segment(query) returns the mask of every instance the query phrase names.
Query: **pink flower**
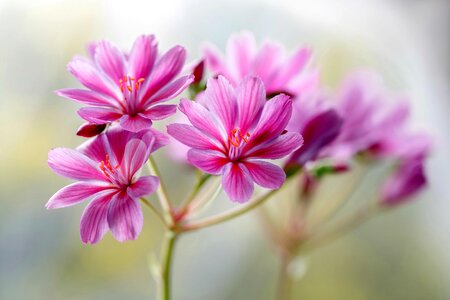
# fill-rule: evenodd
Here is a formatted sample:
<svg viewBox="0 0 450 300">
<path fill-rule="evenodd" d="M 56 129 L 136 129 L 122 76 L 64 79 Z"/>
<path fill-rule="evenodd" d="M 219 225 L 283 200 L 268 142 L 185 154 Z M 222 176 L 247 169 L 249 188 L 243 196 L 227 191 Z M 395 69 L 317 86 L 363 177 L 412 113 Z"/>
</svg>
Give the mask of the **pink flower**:
<svg viewBox="0 0 450 300">
<path fill-rule="evenodd" d="M 134 132 L 146 129 L 152 125 L 153 120 L 161 120 L 175 113 L 176 105 L 165 105 L 161 103 L 176 97 L 193 81 L 193 76 L 189 75 L 177 78 L 183 67 L 186 55 L 184 47 L 175 46 L 161 56 L 158 56 L 157 43 L 153 35 L 138 37 L 129 54 L 125 54 L 108 41 L 102 41 L 89 45 L 90 60 L 78 57 L 74 58 L 68 65 L 68 70 L 89 90 L 77 89 L 66 89 L 58 90 L 57 94 L 89 106 L 80 109 L 78 113 L 82 118 L 91 123 L 98 124 L 105 124 L 118 121 L 123 129 Z"/>
<path fill-rule="evenodd" d="M 292 103 L 287 95 L 279 95 L 267 101 L 265 88 L 261 80 L 255 77 L 247 77 L 234 89 L 222 75 L 216 79 L 209 79 L 204 96 L 206 100 L 199 103 L 185 99 L 181 100 L 180 109 L 188 118 L 192 125 L 184 124 L 172 124 L 168 126 L 168 133 L 178 140 L 191 148 L 188 153 L 189 162 L 206 173 L 217 175 L 222 175 L 222 184 L 225 191 L 232 201 L 245 202 L 251 197 L 254 187 L 254 182 L 263 187 L 271 189 L 279 189 L 284 182 L 286 175 L 282 169 L 274 164 L 263 161 L 261 159 L 278 159 L 288 155 L 302 145 L 302 138 L 299 133 L 285 132 L 286 126 L 290 118 L 292 110 Z"/>
<path fill-rule="evenodd" d="M 365 151 L 379 157 L 403 157 L 408 154 L 422 152 L 430 147 L 430 138 L 425 134 L 414 132 L 408 127 L 409 111 L 409 105 L 402 98 L 387 91 L 379 77 L 373 73 L 363 72 L 354 72 L 345 81 L 337 97 L 337 108 L 344 120 L 340 134 L 329 149 L 329 155 L 339 159 L 348 159 L 358 152 Z"/>
<path fill-rule="evenodd" d="M 386 181 L 382 187 L 380 200 L 383 205 L 392 206 L 408 201 L 413 196 L 419 192 L 426 186 L 427 182 L 424 172 L 423 159 L 419 158 L 413 158 L 402 161 L 400 164 L 391 176 Z"/>
<path fill-rule="evenodd" d="M 48 164 L 55 173 L 78 181 L 63 188 L 53 195 L 46 205 L 48 209 L 60 208 L 75 205 L 92 196 L 92 200 L 85 209 L 80 221 L 80 233 L 82 242 L 95 244 L 102 238 L 109 228 L 117 241 L 135 240 L 143 227 L 143 217 L 139 201 L 140 197 L 153 193 L 159 184 L 159 179 L 154 176 L 138 176 L 138 172 L 145 163 L 151 152 L 162 144 L 155 145 L 156 137 L 149 131 L 134 133 L 125 131 L 116 126 L 105 132 L 84 143 L 76 150 L 65 148 L 57 148 L 50 151 L 48 157 Z"/>
<path fill-rule="evenodd" d="M 207 45 L 204 50 L 204 54 L 207 68 L 211 70 L 214 75 L 223 75 L 234 85 L 241 81 L 244 77 L 250 75 L 259 77 L 264 83 L 269 98 L 274 95 L 282 93 L 297 97 L 306 91 L 318 85 L 318 72 L 315 70 L 310 70 L 307 66 L 311 59 L 311 50 L 308 48 L 301 48 L 297 50 L 290 56 L 286 55 L 284 47 L 278 43 L 266 40 L 258 50 L 254 37 L 250 32 L 243 32 L 236 35 L 232 35 L 228 41 L 225 58 L 214 45 Z"/>
</svg>

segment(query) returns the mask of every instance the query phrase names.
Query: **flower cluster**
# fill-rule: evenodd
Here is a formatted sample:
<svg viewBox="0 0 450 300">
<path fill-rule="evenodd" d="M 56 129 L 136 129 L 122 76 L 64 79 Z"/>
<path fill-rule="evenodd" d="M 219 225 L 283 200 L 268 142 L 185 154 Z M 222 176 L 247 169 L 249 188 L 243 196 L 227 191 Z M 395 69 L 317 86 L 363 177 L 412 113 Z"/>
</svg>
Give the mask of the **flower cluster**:
<svg viewBox="0 0 450 300">
<path fill-rule="evenodd" d="M 149 202 L 144 198 L 161 188 L 159 174 L 140 175 L 142 168 L 156 150 L 171 143 L 168 135 L 184 145 L 186 162 L 207 176 L 221 176 L 221 187 L 232 202 L 247 203 L 254 194 L 255 185 L 271 190 L 279 190 L 287 179 L 300 173 L 311 174 L 336 173 L 351 170 L 351 160 L 365 155 L 374 160 L 394 161 L 395 170 L 379 190 L 379 204 L 390 206 L 406 201 L 425 186 L 424 162 L 430 151 L 430 140 L 427 135 L 409 130 L 409 107 L 400 97 L 389 92 L 377 76 L 369 72 L 355 72 L 346 79 L 336 93 L 330 93 L 320 85 L 318 70 L 312 64 L 310 47 L 301 48 L 288 55 L 281 44 L 268 40 L 258 47 L 251 33 L 246 32 L 231 36 L 224 56 L 215 46 L 210 44 L 204 48 L 200 62 L 190 74 L 180 75 L 185 70 L 186 50 L 178 45 L 163 53 L 159 53 L 155 36 L 139 36 L 129 52 L 124 52 L 107 40 L 89 44 L 88 58 L 76 57 L 68 65 L 68 71 L 87 89 L 71 88 L 58 90 L 56 94 L 86 105 L 78 110 L 79 116 L 86 121 L 76 133 L 89 139 L 76 149 L 58 148 L 49 151 L 48 164 L 55 173 L 78 181 L 59 190 L 47 203 L 47 208 L 52 209 L 75 205 L 86 199 L 91 199 L 81 218 L 80 232 L 83 243 L 97 243 L 109 229 L 118 241 L 135 240 L 143 227 L 143 217 L 139 201 Z M 166 207 L 170 226 L 176 226 L 187 220 L 184 209 L 178 210 L 162 202 L 162 208 Z M 153 129 L 153 123 L 175 114 L 178 109 L 182 114 L 182 121 L 168 124 L 166 133 Z M 176 98 L 189 87 L 191 97 L 180 99 L 178 105 L 165 103 Z"/>
</svg>

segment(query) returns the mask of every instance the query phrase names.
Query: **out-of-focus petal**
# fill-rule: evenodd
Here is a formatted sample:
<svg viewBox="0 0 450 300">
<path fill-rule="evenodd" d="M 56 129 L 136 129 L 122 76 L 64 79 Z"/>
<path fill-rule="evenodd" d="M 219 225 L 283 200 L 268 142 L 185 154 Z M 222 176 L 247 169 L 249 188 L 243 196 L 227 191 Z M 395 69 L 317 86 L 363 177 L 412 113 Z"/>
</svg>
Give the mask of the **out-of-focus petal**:
<svg viewBox="0 0 450 300">
<path fill-rule="evenodd" d="M 242 78 L 247 75 L 248 75 L 252 64 L 252 60 L 254 55 L 256 51 L 256 44 L 255 40 L 253 36 L 250 32 L 245 31 L 238 34 L 232 35 L 229 39 L 227 45 L 226 54 L 227 52 L 227 64 L 233 69 L 233 73 Z"/>
</svg>

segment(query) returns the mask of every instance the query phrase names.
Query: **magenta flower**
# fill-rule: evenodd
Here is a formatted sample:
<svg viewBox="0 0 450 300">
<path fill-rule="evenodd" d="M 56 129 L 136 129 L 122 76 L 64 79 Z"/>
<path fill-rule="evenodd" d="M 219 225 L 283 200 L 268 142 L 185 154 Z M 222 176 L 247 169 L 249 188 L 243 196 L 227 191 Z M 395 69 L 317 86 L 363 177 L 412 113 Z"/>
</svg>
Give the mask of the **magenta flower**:
<svg viewBox="0 0 450 300">
<path fill-rule="evenodd" d="M 347 159 L 360 152 L 368 152 L 378 157 L 403 157 L 414 152 L 422 152 L 430 147 L 431 143 L 430 139 L 427 135 L 411 131 L 408 127 L 409 106 L 403 99 L 387 91 L 379 77 L 374 74 L 365 72 L 355 72 L 346 79 L 337 97 L 337 108 L 344 121 L 339 135 L 330 147 L 328 154 L 338 159 Z"/>
<path fill-rule="evenodd" d="M 254 187 L 254 182 L 263 187 L 271 189 L 279 189 L 284 182 L 286 176 L 282 168 L 261 159 L 277 159 L 287 156 L 302 145 L 302 136 L 298 133 L 286 132 L 285 129 L 292 113 L 292 103 L 287 95 L 278 95 L 267 101 L 265 88 L 261 80 L 255 77 L 247 77 L 234 89 L 222 75 L 215 79 L 209 79 L 203 101 L 199 103 L 185 99 L 181 100 L 180 109 L 188 118 L 192 125 L 184 124 L 172 124 L 168 126 L 168 133 L 178 140 L 191 148 L 188 153 L 189 162 L 206 173 L 217 175 L 222 175 L 222 184 L 225 191 L 232 201 L 245 202 L 251 197 Z"/>
<path fill-rule="evenodd" d="M 317 86 L 319 77 L 317 70 L 310 70 L 307 66 L 311 59 L 311 50 L 308 48 L 301 48 L 295 51 L 291 56 L 287 56 L 284 48 L 281 44 L 268 40 L 263 43 L 258 50 L 253 34 L 247 32 L 243 32 L 236 35 L 232 35 L 228 41 L 225 58 L 214 45 L 207 45 L 204 50 L 204 54 L 207 68 L 211 70 L 214 75 L 223 75 L 234 85 L 238 84 L 246 75 L 257 76 L 263 81 L 269 97 L 277 94 L 282 93 L 297 97 L 306 91 Z"/>
<path fill-rule="evenodd" d="M 193 80 L 193 76 L 189 75 L 177 78 L 183 67 L 186 55 L 184 47 L 175 46 L 161 56 L 158 56 L 157 43 L 153 35 L 138 37 L 128 55 L 124 53 L 107 40 L 92 44 L 88 48 L 91 60 L 78 57 L 74 58 L 68 65 L 68 70 L 89 90 L 77 89 L 66 89 L 58 90 L 57 94 L 89 106 L 79 109 L 78 114 L 87 121 L 94 124 L 107 124 L 118 120 L 123 129 L 134 132 L 146 129 L 152 125 L 153 120 L 163 119 L 175 113 L 176 105 L 163 105 L 162 103 L 179 95 Z"/>
<path fill-rule="evenodd" d="M 413 196 L 419 192 L 426 186 L 427 182 L 424 172 L 423 159 L 419 158 L 413 158 L 402 161 L 398 167 L 390 177 L 386 181 L 382 187 L 380 200 L 383 205 L 392 206 L 408 201 Z"/>
<path fill-rule="evenodd" d="M 94 244 L 98 242 L 109 228 L 117 241 L 135 240 L 143 227 L 143 217 L 139 201 L 140 197 L 153 193 L 159 185 L 159 177 L 151 176 L 138 176 L 138 172 L 145 163 L 151 152 L 161 145 L 155 145 L 155 136 L 149 131 L 134 133 L 125 131 L 117 127 L 113 128 L 84 143 L 76 150 L 65 148 L 57 148 L 50 151 L 48 157 L 48 164 L 55 173 L 78 181 L 63 188 L 53 195 L 46 205 L 48 209 L 60 208 L 75 205 L 88 198 L 92 198 L 81 217 L 80 232 L 82 242 Z"/>
</svg>

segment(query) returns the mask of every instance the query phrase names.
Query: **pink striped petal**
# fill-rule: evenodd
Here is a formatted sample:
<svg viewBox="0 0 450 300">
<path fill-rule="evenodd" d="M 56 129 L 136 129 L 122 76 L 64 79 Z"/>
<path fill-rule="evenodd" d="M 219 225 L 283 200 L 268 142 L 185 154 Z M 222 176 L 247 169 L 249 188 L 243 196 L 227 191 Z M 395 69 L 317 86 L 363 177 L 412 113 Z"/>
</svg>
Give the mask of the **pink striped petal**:
<svg viewBox="0 0 450 300">
<path fill-rule="evenodd" d="M 141 177 L 134 183 L 127 188 L 127 192 L 129 196 L 133 199 L 138 199 L 141 197 L 151 194 L 155 192 L 159 185 L 159 178 L 155 176 L 145 176 Z"/>
<path fill-rule="evenodd" d="M 83 107 L 77 111 L 80 117 L 89 122 L 96 124 L 104 124 L 112 122 L 118 119 L 122 116 L 122 113 L 121 113 L 116 110 L 110 108 L 100 107 Z"/>
<path fill-rule="evenodd" d="M 62 176 L 73 179 L 80 180 L 104 180 L 103 175 L 98 168 L 96 162 L 79 152 L 71 149 L 65 148 L 55 148 L 50 151 L 48 155 L 48 164 L 51 169 L 56 173 Z"/>
<path fill-rule="evenodd" d="M 254 186 L 251 175 L 247 169 L 243 164 L 239 163 L 229 163 L 224 166 L 222 181 L 222 185 L 224 190 L 231 200 L 236 202 L 243 203 L 248 201 L 253 194 Z"/>
<path fill-rule="evenodd" d="M 95 59 L 96 63 L 110 78 L 113 82 L 119 85 L 119 79 L 123 78 L 124 75 L 128 75 L 125 73 L 124 58 L 122 52 L 116 47 L 111 43 L 107 41 L 100 41 L 97 45 L 95 52 Z"/>
<path fill-rule="evenodd" d="M 182 92 L 192 83 L 194 79 L 194 75 L 186 75 L 168 84 L 155 93 L 155 94 L 145 101 L 144 107 L 150 104 L 167 101 L 167 100 L 172 99 L 179 95 Z"/>
<path fill-rule="evenodd" d="M 230 80 L 232 84 L 235 84 L 234 77 L 229 74 L 228 69 L 228 68 L 222 55 L 215 45 L 209 43 L 204 47 L 203 51 L 203 55 L 205 59 L 205 62 L 209 69 L 211 69 L 214 75 L 221 75 L 225 76 L 228 80 Z"/>
<path fill-rule="evenodd" d="M 262 161 L 245 161 L 244 164 L 248 170 L 254 181 L 259 185 L 266 188 L 273 189 L 279 189 L 282 185 L 286 179 L 286 175 L 284 171 L 280 167 L 270 163 Z"/>
<path fill-rule="evenodd" d="M 76 89 L 61 89 L 56 91 L 57 95 L 70 99 L 83 104 L 91 105 L 96 106 L 119 107 L 118 102 L 114 99 L 110 98 L 103 94 L 88 90 Z"/>
<path fill-rule="evenodd" d="M 121 242 L 129 240 L 135 240 L 138 236 L 143 226 L 143 216 L 141 208 L 138 202 L 129 197 L 127 193 L 119 193 L 114 198 L 109 208 L 107 219 L 109 227 L 115 239 Z"/>
<path fill-rule="evenodd" d="M 306 65 L 309 61 L 311 57 L 312 52 L 310 48 L 303 48 L 298 50 L 285 62 L 274 80 L 277 85 L 284 86 L 295 77 L 300 74 Z"/>
<path fill-rule="evenodd" d="M 250 147 L 243 157 L 247 158 L 251 157 L 269 159 L 277 159 L 282 158 L 288 155 L 303 145 L 303 140 L 302 136 L 298 133 L 292 132 L 288 132 L 281 135 L 275 139 L 252 148 Z"/>
<path fill-rule="evenodd" d="M 122 169 L 124 174 L 131 180 L 134 175 L 142 166 L 146 161 L 150 153 L 148 148 L 144 142 L 138 139 L 131 139 L 126 145 L 122 161 L 120 164 L 120 168 Z"/>
<path fill-rule="evenodd" d="M 163 87 L 173 80 L 174 77 L 180 73 L 184 64 L 186 56 L 186 52 L 184 48 L 180 46 L 175 46 L 165 53 L 157 62 L 150 76 L 149 80 L 145 81 L 141 92 L 143 96 L 141 98 L 144 102 L 158 91 Z"/>
<path fill-rule="evenodd" d="M 129 115 L 123 115 L 120 119 L 120 124 L 122 128 L 128 131 L 134 132 L 138 132 L 150 128 L 152 125 L 152 120 L 143 115 L 143 114 L 140 113 L 133 117 Z"/>
<path fill-rule="evenodd" d="M 190 147 L 198 149 L 203 149 L 218 150 L 220 149 L 216 142 L 205 135 L 196 128 L 190 125 L 186 124 L 182 124 L 174 123 L 176 124 L 171 124 L 167 126 L 167 130 L 170 135 L 182 143 Z"/>
<path fill-rule="evenodd" d="M 234 91 L 232 87 L 225 77 L 219 76 L 216 80 L 216 78 L 209 79 L 207 85 L 207 89 L 204 94 L 206 98 L 205 103 L 211 112 L 218 116 L 224 126 L 225 130 L 229 133 L 234 129 L 237 112 L 236 97 Z"/>
<path fill-rule="evenodd" d="M 200 169 L 206 173 L 212 174 L 214 175 L 218 175 L 222 174 L 223 166 L 229 162 L 222 152 L 211 150 L 202 150 L 192 149 L 188 151 L 188 160 L 191 164 Z"/>
<path fill-rule="evenodd" d="M 239 126 L 242 131 L 245 132 L 252 128 L 253 128 L 261 114 L 261 112 L 266 101 L 266 93 L 263 82 L 259 78 L 255 77 L 246 77 L 239 85 L 237 89 L 237 101 L 239 113 Z"/>
<path fill-rule="evenodd" d="M 146 117 L 152 120 L 161 120 L 166 118 L 174 114 L 175 114 L 177 107 L 176 105 L 158 105 L 153 107 L 152 107 L 143 113 Z"/>
<path fill-rule="evenodd" d="M 283 46 L 277 43 L 270 41 L 264 42 L 254 60 L 253 74 L 259 76 L 264 83 L 268 93 L 274 91 L 269 91 L 272 85 L 273 75 L 275 70 L 281 62 L 280 59 L 284 55 L 284 51 Z"/>
<path fill-rule="evenodd" d="M 108 211 L 111 199 L 114 196 L 110 193 L 105 193 L 93 200 L 88 205 L 85 209 L 81 218 L 80 225 L 80 235 L 81 239 L 84 244 L 94 244 L 101 240 L 107 231 L 108 229 L 108 224 L 107 219 Z"/>
<path fill-rule="evenodd" d="M 53 195 L 47 203 L 46 206 L 47 209 L 55 209 L 75 205 L 92 196 L 111 187 L 110 185 L 103 182 L 76 182 L 65 187 L 61 189 Z"/>
<path fill-rule="evenodd" d="M 249 149 L 257 145 L 275 138 L 279 136 L 286 127 L 292 113 L 292 102 L 288 96 L 282 94 L 274 97 L 266 102 L 262 111 L 259 121 L 252 133 L 250 139 L 246 146 Z"/>
<path fill-rule="evenodd" d="M 157 53 L 157 43 L 153 35 L 142 35 L 137 38 L 133 46 L 128 59 L 129 67 L 130 71 L 130 75 L 137 79 L 143 78 L 147 79 L 154 65 L 156 59 Z"/>
<path fill-rule="evenodd" d="M 209 111 L 202 105 L 198 103 L 186 99 L 182 99 L 179 108 L 181 112 L 185 114 L 188 118 L 192 125 L 202 132 L 214 138 L 218 141 L 222 141 L 225 139 L 226 135 L 221 125 L 215 122 L 213 114 Z"/>
<path fill-rule="evenodd" d="M 252 34 L 248 32 L 243 32 L 237 35 L 232 35 L 228 41 L 226 50 L 227 56 L 227 61 L 229 66 L 234 69 L 234 73 L 241 78 L 249 74 L 252 62 L 253 56 L 256 50 L 256 44 L 254 38 Z"/>
<path fill-rule="evenodd" d="M 68 70 L 85 86 L 90 89 L 95 91 L 109 96 L 115 99 L 120 99 L 120 90 L 116 87 L 95 68 L 92 64 L 85 60 L 77 58 L 68 63 Z"/>
</svg>

